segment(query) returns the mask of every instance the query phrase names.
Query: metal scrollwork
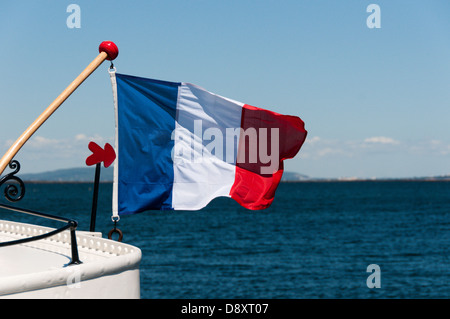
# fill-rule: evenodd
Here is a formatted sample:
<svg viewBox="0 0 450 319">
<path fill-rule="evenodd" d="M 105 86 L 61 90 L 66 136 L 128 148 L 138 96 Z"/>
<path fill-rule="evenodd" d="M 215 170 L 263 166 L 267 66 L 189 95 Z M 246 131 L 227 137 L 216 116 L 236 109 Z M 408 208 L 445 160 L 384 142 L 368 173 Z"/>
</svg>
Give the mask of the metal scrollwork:
<svg viewBox="0 0 450 319">
<path fill-rule="evenodd" d="M 15 176 L 20 170 L 20 162 L 14 160 L 9 163 L 9 168 L 13 170 L 12 172 L 0 178 L 0 187 L 5 183 L 4 195 L 7 200 L 11 202 L 15 202 L 19 201 L 24 197 L 25 193 L 25 186 L 23 181 L 19 177 Z"/>
</svg>

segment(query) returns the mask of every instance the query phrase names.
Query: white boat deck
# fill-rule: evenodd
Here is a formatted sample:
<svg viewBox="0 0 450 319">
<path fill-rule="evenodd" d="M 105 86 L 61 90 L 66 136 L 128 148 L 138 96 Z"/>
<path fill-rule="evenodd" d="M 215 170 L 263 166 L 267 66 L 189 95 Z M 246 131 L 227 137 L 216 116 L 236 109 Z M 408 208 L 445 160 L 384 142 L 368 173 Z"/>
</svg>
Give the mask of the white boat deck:
<svg viewBox="0 0 450 319">
<path fill-rule="evenodd" d="M 141 250 L 133 246 L 102 238 L 100 233 L 77 232 L 78 253 L 82 264 L 78 265 L 69 265 L 71 258 L 70 231 L 65 231 L 48 238 L 19 245 L 0 247 L 0 298 L 139 298 L 140 293 L 139 284 L 139 265 L 141 257 Z M 39 235 L 54 230 L 50 228 L 0 220 L 0 242 L 4 242 Z"/>
</svg>

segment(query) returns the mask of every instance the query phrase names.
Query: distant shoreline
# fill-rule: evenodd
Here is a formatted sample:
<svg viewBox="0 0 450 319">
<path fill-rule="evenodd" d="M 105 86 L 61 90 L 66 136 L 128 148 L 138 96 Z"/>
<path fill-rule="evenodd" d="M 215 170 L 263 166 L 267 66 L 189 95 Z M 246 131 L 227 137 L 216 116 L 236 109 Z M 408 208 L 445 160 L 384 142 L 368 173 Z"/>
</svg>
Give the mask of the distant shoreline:
<svg viewBox="0 0 450 319">
<path fill-rule="evenodd" d="M 24 183 L 31 184 L 94 184 L 94 180 L 92 181 L 49 181 L 41 180 L 43 181 L 35 180 L 23 180 Z M 101 181 L 98 183 L 102 184 L 106 184 L 110 183 L 111 184 L 114 182 L 112 181 Z"/>
<path fill-rule="evenodd" d="M 337 182 L 382 182 L 407 181 L 411 182 L 424 181 L 431 182 L 446 181 L 450 181 L 450 175 L 415 177 L 409 177 L 399 178 L 395 177 L 391 178 L 386 177 L 380 178 L 347 177 L 327 178 L 322 178 L 312 177 L 292 171 L 284 171 L 282 176 L 281 183 L 314 183 Z M 42 184 L 47 183 L 94 183 L 95 169 L 92 167 L 80 168 L 62 169 L 48 172 L 17 175 L 20 178 L 25 182 L 30 183 L 38 183 Z M 101 183 L 112 183 L 114 178 L 112 167 L 106 169 L 102 169 L 100 180 Z"/>
<path fill-rule="evenodd" d="M 450 178 L 443 179 L 423 178 L 386 178 L 384 179 L 347 179 L 316 179 L 293 181 L 280 181 L 281 184 L 298 183 L 344 183 L 367 182 L 450 182 Z M 49 181 L 41 180 L 43 181 L 35 180 L 22 180 L 28 184 L 93 184 L 95 181 Z M 100 184 L 112 184 L 114 181 L 100 181 Z"/>
<path fill-rule="evenodd" d="M 450 178 L 445 179 L 421 178 L 383 178 L 378 179 L 316 179 L 297 181 L 281 181 L 281 183 L 330 183 L 334 182 L 339 183 L 343 183 L 366 182 L 450 182 Z"/>
</svg>

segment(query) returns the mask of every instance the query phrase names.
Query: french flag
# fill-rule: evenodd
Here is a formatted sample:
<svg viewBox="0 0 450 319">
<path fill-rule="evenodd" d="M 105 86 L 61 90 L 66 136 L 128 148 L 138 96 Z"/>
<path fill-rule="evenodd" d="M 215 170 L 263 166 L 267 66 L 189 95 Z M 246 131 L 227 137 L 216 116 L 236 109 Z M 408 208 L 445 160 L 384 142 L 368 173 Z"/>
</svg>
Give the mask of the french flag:
<svg viewBox="0 0 450 319">
<path fill-rule="evenodd" d="M 198 210 L 204 207 L 213 199 L 220 196 L 230 197 L 246 208 L 254 210 L 270 207 L 283 172 L 283 160 L 294 157 L 300 149 L 307 135 L 303 122 L 299 117 L 283 115 L 222 97 L 193 84 L 162 81 L 120 74 L 113 72 L 111 76 L 116 106 L 116 150 L 118 159 L 115 165 L 113 210 L 119 215 L 131 214 L 149 210 Z"/>
</svg>

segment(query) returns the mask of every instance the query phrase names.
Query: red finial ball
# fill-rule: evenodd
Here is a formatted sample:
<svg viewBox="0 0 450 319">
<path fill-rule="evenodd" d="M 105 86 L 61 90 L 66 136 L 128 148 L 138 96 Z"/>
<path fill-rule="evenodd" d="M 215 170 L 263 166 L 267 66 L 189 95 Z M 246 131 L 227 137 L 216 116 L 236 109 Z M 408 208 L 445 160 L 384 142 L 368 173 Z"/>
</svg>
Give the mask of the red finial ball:
<svg viewBox="0 0 450 319">
<path fill-rule="evenodd" d="M 107 60 L 114 60 L 118 55 L 119 51 L 117 46 L 111 41 L 105 41 L 101 43 L 99 47 L 99 53 L 104 52 L 108 54 Z"/>
</svg>

